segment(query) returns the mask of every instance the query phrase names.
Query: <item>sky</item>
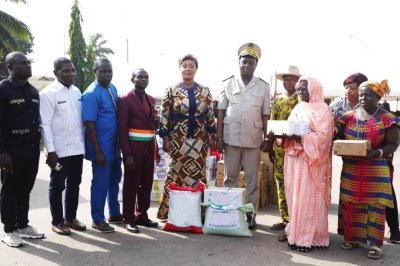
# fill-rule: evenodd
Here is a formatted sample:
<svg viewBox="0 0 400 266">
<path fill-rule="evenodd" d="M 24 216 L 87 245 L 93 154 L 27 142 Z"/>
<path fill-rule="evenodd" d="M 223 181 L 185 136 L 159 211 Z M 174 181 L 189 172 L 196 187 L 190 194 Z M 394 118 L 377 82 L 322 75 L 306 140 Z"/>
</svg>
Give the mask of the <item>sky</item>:
<svg viewBox="0 0 400 266">
<path fill-rule="evenodd" d="M 84 37 L 89 41 L 89 36 L 100 32 L 116 54 L 109 57 L 113 65 L 114 75 L 113 82 L 121 93 L 132 88 L 130 80 L 132 71 L 137 68 L 146 68 L 150 77 L 150 82 L 147 92 L 154 96 L 162 96 L 168 86 L 178 83 L 181 79 L 177 60 L 186 53 L 192 53 L 198 58 L 199 66 L 195 79 L 199 83 L 209 87 L 214 97 L 217 97 L 222 87 L 222 80 L 238 73 L 238 47 L 247 42 L 254 42 L 261 47 L 262 53 L 255 74 L 271 84 L 271 94 L 276 90 L 282 92 L 282 84 L 278 81 L 275 86 L 274 73 L 291 65 L 298 66 L 302 74 L 310 75 L 319 79 L 327 95 L 344 93 L 342 82 L 349 75 L 356 72 L 362 72 L 372 80 L 388 79 L 393 95 L 400 95 L 400 39 L 398 27 L 400 20 L 395 0 L 340 0 L 332 1 L 310 0 L 174 0 L 148 0 L 144 1 L 132 0 L 80 0 L 79 5 L 83 19 L 82 26 Z M 53 61 L 58 57 L 66 55 L 69 45 L 68 31 L 73 0 L 27 0 L 28 5 L 10 3 L 0 0 L 0 9 L 19 19 L 29 26 L 35 38 L 34 53 L 28 56 L 35 61 L 32 65 L 34 75 L 53 77 Z"/>
</svg>

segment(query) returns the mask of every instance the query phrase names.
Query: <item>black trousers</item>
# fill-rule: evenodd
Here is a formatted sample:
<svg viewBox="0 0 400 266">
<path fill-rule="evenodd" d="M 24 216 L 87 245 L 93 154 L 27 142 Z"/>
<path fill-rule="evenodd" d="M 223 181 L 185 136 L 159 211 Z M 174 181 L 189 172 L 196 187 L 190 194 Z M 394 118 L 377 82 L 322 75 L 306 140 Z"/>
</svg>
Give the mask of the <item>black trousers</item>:
<svg viewBox="0 0 400 266">
<path fill-rule="evenodd" d="M 60 223 L 64 223 L 64 215 L 62 199 L 63 192 L 65 189 L 65 220 L 72 221 L 76 218 L 79 196 L 79 187 L 81 182 L 83 162 L 83 155 L 74 155 L 76 156 L 71 156 L 59 158 L 58 162 L 62 165 L 62 169 L 58 171 L 52 170 L 50 175 L 49 192 L 49 200 L 52 219 L 52 224 L 56 225 Z"/>
<path fill-rule="evenodd" d="M 398 231 L 399 230 L 399 226 L 398 211 L 397 201 L 393 185 L 393 181 L 391 185 L 392 190 L 394 206 L 394 208 L 392 208 L 386 207 L 386 221 L 390 229 L 390 232 L 393 233 Z"/>
<path fill-rule="evenodd" d="M 396 196 L 393 184 L 394 167 L 392 163 L 392 160 L 388 161 L 390 162 L 389 167 L 390 167 L 391 183 L 392 194 L 393 196 L 394 208 L 392 208 L 386 207 L 386 221 L 390 229 L 390 232 L 393 233 L 397 232 L 399 229 L 398 209 Z"/>
<path fill-rule="evenodd" d="M 38 172 L 39 156 L 37 158 L 31 159 L 12 158 L 14 172 L 13 174 L 1 172 L 1 178 L 2 186 L 0 194 L 1 221 L 4 225 L 4 230 L 7 234 L 17 229 L 25 228 L 29 223 L 28 217 L 30 194 L 34 184 Z"/>
</svg>

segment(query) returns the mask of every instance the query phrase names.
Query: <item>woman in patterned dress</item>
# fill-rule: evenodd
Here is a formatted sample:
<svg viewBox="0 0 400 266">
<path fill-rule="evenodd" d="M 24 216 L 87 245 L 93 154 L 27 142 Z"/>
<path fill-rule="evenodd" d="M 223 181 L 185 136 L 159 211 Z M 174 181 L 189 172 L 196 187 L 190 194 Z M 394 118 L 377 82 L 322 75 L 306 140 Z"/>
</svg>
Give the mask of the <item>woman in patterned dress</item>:
<svg viewBox="0 0 400 266">
<path fill-rule="evenodd" d="M 179 61 L 179 66 L 182 77 L 182 82 L 168 88 L 162 100 L 162 108 L 159 135 L 163 140 L 163 150 L 169 154 L 171 159 L 169 166 L 169 170 L 165 183 L 163 197 L 159 207 L 157 218 L 164 220 L 168 218 L 169 200 L 169 191 L 168 186 L 172 181 L 181 186 L 185 178 L 189 177 L 196 180 L 206 183 L 206 167 L 205 162 L 210 144 L 210 133 L 215 133 L 214 114 L 212 104 L 212 96 L 208 88 L 195 82 L 194 78 L 198 68 L 198 61 L 193 55 L 189 54 L 182 57 Z"/>
<path fill-rule="evenodd" d="M 359 94 L 360 106 L 341 117 L 338 121 L 341 125 L 339 132 L 342 138 L 350 140 L 370 140 L 371 148 L 365 157 L 343 156 L 343 166 L 341 175 L 340 194 L 340 199 L 343 205 L 344 239 L 341 247 L 347 250 L 358 246 L 360 242 L 364 243 L 368 241 L 369 245 L 368 257 L 374 259 L 381 259 L 385 227 L 385 207 L 393 207 L 393 197 L 391 187 L 390 164 L 390 155 L 394 153 L 398 146 L 400 119 L 379 107 L 378 102 L 389 90 L 388 84 L 386 80 L 380 83 L 372 81 L 363 82 L 359 88 Z"/>
</svg>

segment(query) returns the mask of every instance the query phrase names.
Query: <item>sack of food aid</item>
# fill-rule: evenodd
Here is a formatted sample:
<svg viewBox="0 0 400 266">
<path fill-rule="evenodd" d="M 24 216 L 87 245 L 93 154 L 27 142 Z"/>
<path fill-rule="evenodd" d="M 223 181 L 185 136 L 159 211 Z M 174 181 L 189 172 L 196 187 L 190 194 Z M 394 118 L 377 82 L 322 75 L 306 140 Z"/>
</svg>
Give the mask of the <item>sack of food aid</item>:
<svg viewBox="0 0 400 266">
<path fill-rule="evenodd" d="M 166 224 L 163 228 L 163 230 L 169 231 L 188 232 L 200 234 L 204 233 L 202 229 L 201 214 L 201 200 L 202 194 L 205 188 L 205 183 L 199 182 L 193 187 L 188 186 L 182 187 L 172 182 L 168 187 L 170 191 L 169 209 L 168 216 L 168 220 Z"/>
</svg>

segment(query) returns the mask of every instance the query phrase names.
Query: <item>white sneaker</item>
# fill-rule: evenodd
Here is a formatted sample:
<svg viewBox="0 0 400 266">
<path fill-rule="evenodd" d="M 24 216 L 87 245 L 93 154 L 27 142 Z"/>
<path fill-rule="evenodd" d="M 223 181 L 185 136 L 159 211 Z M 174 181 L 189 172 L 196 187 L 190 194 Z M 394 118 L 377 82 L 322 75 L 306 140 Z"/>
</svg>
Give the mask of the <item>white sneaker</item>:
<svg viewBox="0 0 400 266">
<path fill-rule="evenodd" d="M 44 237 L 44 233 L 43 233 L 39 231 L 34 227 L 30 226 L 28 226 L 22 229 L 17 229 L 18 232 L 20 237 L 23 238 L 37 239 L 42 238 Z"/>
<path fill-rule="evenodd" d="M 14 232 L 10 233 L 5 233 L 2 239 L 2 241 L 6 244 L 11 247 L 19 247 L 23 246 L 23 241 L 19 235 L 15 230 Z"/>
</svg>

